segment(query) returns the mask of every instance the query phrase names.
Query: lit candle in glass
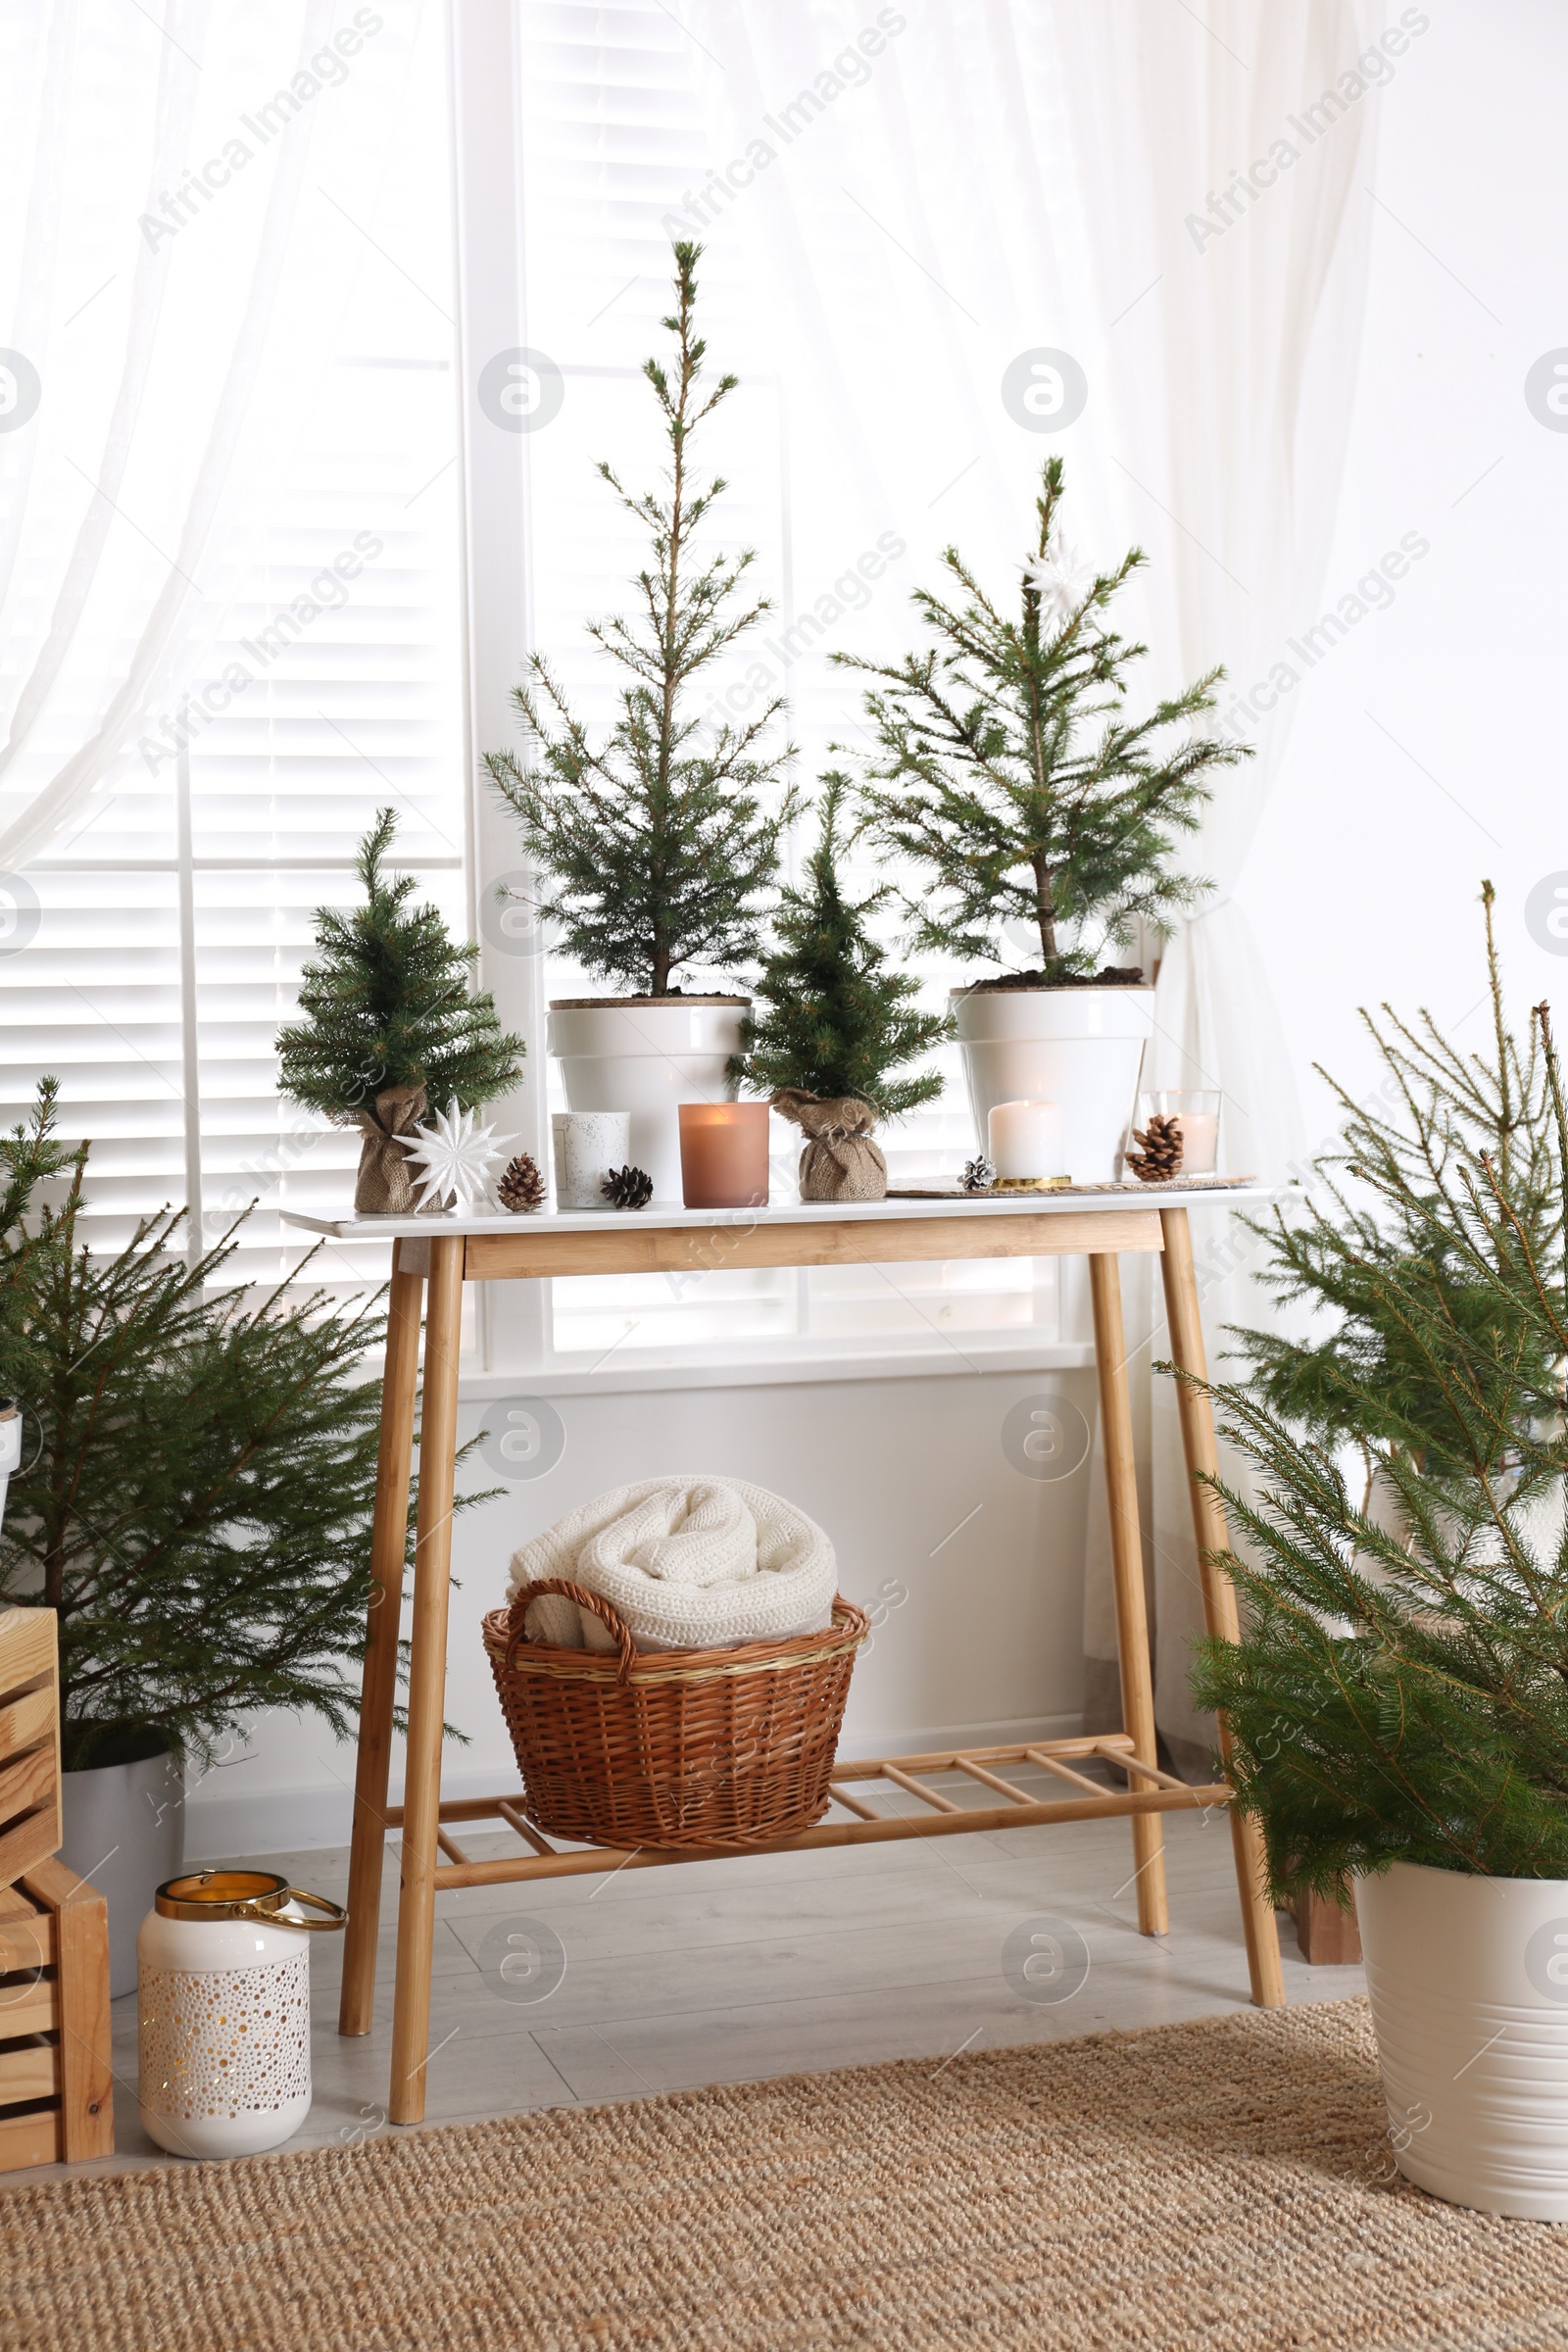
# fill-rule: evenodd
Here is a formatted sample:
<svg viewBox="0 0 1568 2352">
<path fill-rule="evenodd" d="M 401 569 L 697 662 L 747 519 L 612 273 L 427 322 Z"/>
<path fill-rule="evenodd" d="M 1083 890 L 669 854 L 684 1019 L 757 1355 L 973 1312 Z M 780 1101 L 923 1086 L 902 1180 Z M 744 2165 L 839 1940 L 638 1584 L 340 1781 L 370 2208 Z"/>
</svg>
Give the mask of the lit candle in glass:
<svg viewBox="0 0 1568 2352">
<path fill-rule="evenodd" d="M 988 1152 L 1000 1183 L 1064 1179 L 1061 1112 L 1058 1105 L 1051 1102 L 1017 1101 L 994 1105 L 988 1113 Z"/>
<path fill-rule="evenodd" d="M 767 1204 L 769 1186 L 767 1102 L 724 1102 L 716 1103 L 681 1103 L 678 1108 L 683 1199 L 688 1208 L 731 1208 Z"/>
<path fill-rule="evenodd" d="M 1183 1176 L 1214 1173 L 1217 1168 L 1217 1148 L 1221 1095 L 1219 1090 L 1165 1090 L 1141 1095 L 1139 1125 L 1146 1129 L 1152 1113 L 1175 1119 L 1181 1140 L 1181 1158 L 1178 1173 Z"/>
</svg>

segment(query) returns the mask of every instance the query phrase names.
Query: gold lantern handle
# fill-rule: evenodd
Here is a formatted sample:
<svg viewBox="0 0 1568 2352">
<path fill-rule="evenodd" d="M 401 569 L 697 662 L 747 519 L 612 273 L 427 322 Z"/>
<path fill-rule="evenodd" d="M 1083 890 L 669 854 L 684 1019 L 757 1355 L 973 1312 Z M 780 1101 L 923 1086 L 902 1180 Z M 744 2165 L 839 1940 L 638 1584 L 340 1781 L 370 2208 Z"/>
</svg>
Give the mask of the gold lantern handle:
<svg viewBox="0 0 1568 2352">
<path fill-rule="evenodd" d="M 348 1916 L 346 1909 L 331 1900 L 309 1891 L 290 1886 L 284 1899 L 286 1905 L 306 1905 L 325 1915 L 319 1918 L 289 1918 L 281 1906 L 276 1910 L 255 1913 L 257 1917 L 268 1919 L 271 1923 L 306 1932 L 330 1932 L 344 1928 Z"/>
</svg>

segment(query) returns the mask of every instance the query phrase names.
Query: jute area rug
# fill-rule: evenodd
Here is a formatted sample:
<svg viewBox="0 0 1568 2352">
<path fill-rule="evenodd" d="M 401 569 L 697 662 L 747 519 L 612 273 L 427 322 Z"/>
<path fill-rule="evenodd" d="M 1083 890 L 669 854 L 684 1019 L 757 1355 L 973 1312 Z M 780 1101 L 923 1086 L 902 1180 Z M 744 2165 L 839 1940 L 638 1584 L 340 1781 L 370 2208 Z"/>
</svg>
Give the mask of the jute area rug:
<svg viewBox="0 0 1568 2352">
<path fill-rule="evenodd" d="M 1529 2348 L 1568 2344 L 1568 2230 L 1492 2219 L 1435 2202 L 1394 2179 L 1365 2007 L 1349 2001 L 934 2061 L 924 2060 L 412 2133 L 385 2133 L 360 2146 L 19 2189 L 0 2199 L 6 2253 L 0 2342 L 79 2352 L 230 2352 L 252 2347 L 366 2352 L 769 2352 L 837 2346 L 1172 2352 L 1280 2346 Z"/>
</svg>

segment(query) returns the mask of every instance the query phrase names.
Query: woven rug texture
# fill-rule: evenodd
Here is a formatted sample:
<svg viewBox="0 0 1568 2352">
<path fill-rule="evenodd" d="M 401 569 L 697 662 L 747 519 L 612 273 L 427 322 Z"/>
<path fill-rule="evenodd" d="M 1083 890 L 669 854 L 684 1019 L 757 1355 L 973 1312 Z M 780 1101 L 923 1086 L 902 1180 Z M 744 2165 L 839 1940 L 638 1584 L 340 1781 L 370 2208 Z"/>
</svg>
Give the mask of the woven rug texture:
<svg viewBox="0 0 1568 2352">
<path fill-rule="evenodd" d="M 358 2146 L 0 2190 L 0 2341 L 17 2352 L 794 2352 L 854 2345 L 902 2352 L 959 2345 L 980 2352 L 1259 2352 L 1262 2347 L 1462 2347 L 1468 2352 L 1568 2345 L 1568 2230 L 1487 2217 L 1431 2200 L 1394 2176 L 1366 2006 L 1348 2003 L 1233 2014 L 1176 2027 L 675 2094 L 633 2104 L 542 2112 L 471 2126 L 384 2133 Z"/>
</svg>

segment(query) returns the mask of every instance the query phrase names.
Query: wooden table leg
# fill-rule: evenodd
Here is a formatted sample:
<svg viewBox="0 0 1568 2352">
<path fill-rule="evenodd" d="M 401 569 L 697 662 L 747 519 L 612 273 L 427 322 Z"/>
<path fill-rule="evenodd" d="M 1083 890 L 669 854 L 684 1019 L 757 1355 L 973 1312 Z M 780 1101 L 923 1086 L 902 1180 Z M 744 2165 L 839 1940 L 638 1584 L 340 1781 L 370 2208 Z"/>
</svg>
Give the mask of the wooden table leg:
<svg viewBox="0 0 1568 2352">
<path fill-rule="evenodd" d="M 1229 1540 L 1222 1502 L 1198 1474 L 1217 1475 L 1218 1461 L 1212 1413 L 1207 1394 L 1178 1381 L 1178 1400 L 1205 1618 L 1209 1636 L 1235 1642 L 1239 1637 L 1239 1616 L 1234 1587 L 1225 1571 L 1204 1555 L 1229 1550 Z M 1267 1890 L 1262 1840 L 1256 1822 L 1231 1806 L 1231 1826 L 1253 2002 L 1264 2007 L 1284 2006 L 1285 1994 L 1275 1915 Z M 1164 1248 L 1161 1262 L 1172 1359 L 1178 1367 L 1203 1381 L 1206 1367 L 1187 1210 L 1166 1208 L 1161 1213 Z M 1223 1715 L 1218 1720 L 1219 1747 L 1228 1771 L 1231 1751 L 1230 1732 Z"/>
<path fill-rule="evenodd" d="M 370 1553 L 371 1588 L 364 1661 L 339 2032 L 354 2036 L 370 2032 L 386 1832 L 386 1812 L 406 1551 L 407 1515 L 416 1396 L 422 1275 L 404 1271 L 405 1245 L 395 1242 L 389 1297 L 376 1491 Z"/>
<path fill-rule="evenodd" d="M 1155 1761 L 1156 1742 L 1132 1427 L 1118 1261 L 1113 1254 L 1091 1254 L 1089 1264 L 1109 1508 L 1109 1521 L 1124 1728 L 1134 1740 L 1138 1754 L 1151 1763 Z M 1157 1815 L 1133 1816 L 1132 1827 L 1140 1932 L 1159 1936 L 1169 1930 L 1161 1826 Z"/>
<path fill-rule="evenodd" d="M 458 1401 L 458 1376 L 465 1250 L 463 1238 L 432 1236 L 426 1327 L 406 1761 L 406 1777 L 389 2117 L 396 2124 L 417 2123 L 424 2111 L 446 1666 L 447 1626 Z"/>
</svg>

